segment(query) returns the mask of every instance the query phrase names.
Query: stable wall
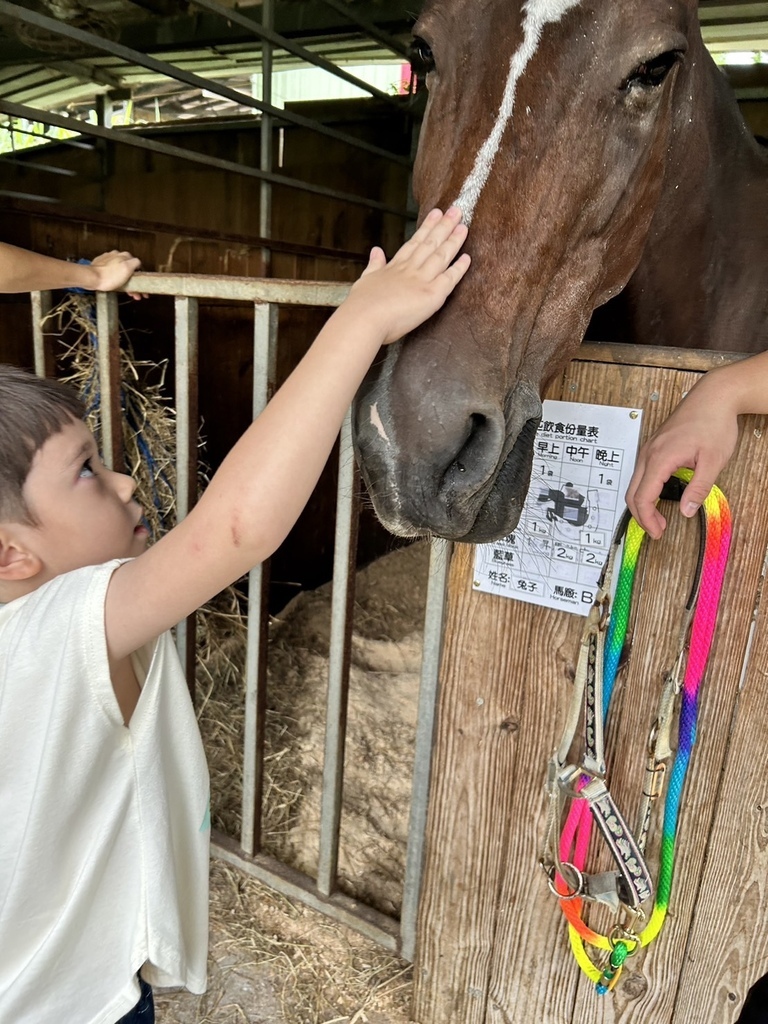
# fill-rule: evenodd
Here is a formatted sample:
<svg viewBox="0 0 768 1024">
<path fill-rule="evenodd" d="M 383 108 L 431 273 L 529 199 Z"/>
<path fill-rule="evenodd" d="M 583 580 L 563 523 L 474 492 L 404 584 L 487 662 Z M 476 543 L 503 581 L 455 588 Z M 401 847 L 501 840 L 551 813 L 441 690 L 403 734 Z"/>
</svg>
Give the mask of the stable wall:
<svg viewBox="0 0 768 1024">
<path fill-rule="evenodd" d="M 84 217 L 95 212 L 170 229 L 176 234 L 210 233 L 227 238 L 238 236 L 242 244 L 259 239 L 260 179 L 129 146 L 93 138 L 84 140 L 94 147 L 88 150 L 62 145 L 18 153 L 15 162 L 0 163 L 0 189 L 43 196 L 53 203 L 79 209 Z M 298 126 L 273 129 L 274 171 L 290 178 L 404 209 L 407 205 L 408 167 Z M 366 251 L 375 239 L 389 251 L 402 239 L 403 218 L 330 197 L 314 195 L 276 184 L 273 188 L 272 238 L 290 244 L 359 253 Z M 181 124 L 115 130 L 249 167 L 260 167 L 260 121 L 250 116 L 200 125 Z M 338 131 L 406 158 L 411 152 L 412 121 L 402 113 L 369 101 L 338 101 L 330 104 L 296 104 L 296 110 Z M 183 263 L 168 265 L 177 257 L 170 250 L 144 269 L 191 269 Z M 56 167 L 62 175 L 34 166 L 41 162 Z M 39 203 L 37 215 L 45 217 L 50 203 Z M 261 276 L 254 267 L 237 271 L 248 276 Z M 204 267 L 194 266 L 194 272 L 228 272 Z"/>
<path fill-rule="evenodd" d="M 614 995 L 598 996 L 572 958 L 564 919 L 539 864 L 548 807 L 544 791 L 547 763 L 562 735 L 584 619 L 472 590 L 474 547 L 458 544 L 452 562 L 430 801 L 415 980 L 414 1019 L 423 1024 L 724 1024 L 735 1021 L 749 987 L 768 970 L 768 844 L 765 837 L 768 802 L 768 619 L 762 599 L 763 568 L 768 544 L 768 442 L 765 417 L 743 417 L 737 453 L 719 481 L 733 511 L 734 531 L 717 632 L 701 694 L 698 736 L 682 802 L 669 913 L 660 937 L 629 961 Z M 637 577 L 631 654 L 617 682 L 608 735 L 609 787 L 630 826 L 634 827 L 646 759 L 645 745 L 655 714 L 662 674 L 670 668 L 695 560 L 699 527 L 671 508 L 664 540 L 646 546 Z M 649 437 L 705 369 L 717 364 L 717 354 L 619 346 L 587 346 L 548 392 L 550 398 L 644 409 L 643 438 Z M 654 874 L 660 834 L 659 800 L 649 847 Z"/>
</svg>

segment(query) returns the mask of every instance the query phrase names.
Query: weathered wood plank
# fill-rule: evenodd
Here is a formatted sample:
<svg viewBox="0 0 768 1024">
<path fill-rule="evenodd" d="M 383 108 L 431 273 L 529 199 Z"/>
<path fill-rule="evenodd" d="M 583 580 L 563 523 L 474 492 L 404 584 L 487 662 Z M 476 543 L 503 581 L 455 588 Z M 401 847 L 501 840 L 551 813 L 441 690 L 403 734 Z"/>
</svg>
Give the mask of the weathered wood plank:
<svg viewBox="0 0 768 1024">
<path fill-rule="evenodd" d="M 609 342 L 593 343 L 584 343 L 580 346 L 579 363 L 594 361 L 601 363 L 613 362 L 631 365 L 662 367 L 683 370 L 706 371 L 715 367 L 744 359 L 745 354 L 732 352 L 719 352 L 702 349 L 691 349 L 636 345 Z"/>
<path fill-rule="evenodd" d="M 551 1024 L 591 1018 L 599 1007 L 582 1008 L 584 985 L 569 950 L 565 925 L 556 904 L 548 893 L 541 873 L 532 872 L 525 842 L 518 838 L 511 843 L 520 850 L 520 859 L 510 858 L 501 900 L 522 904 L 516 927 L 510 927 L 497 943 L 493 992 L 487 1020 L 505 1022 L 539 1020 Z M 631 406 L 627 394 L 643 400 L 635 403 L 649 405 L 644 432 L 648 433 L 667 414 L 696 377 L 656 369 L 575 364 L 563 380 L 563 396 L 572 400 Z M 607 754 L 616 765 L 610 787 L 633 822 L 637 797 L 637 766 L 644 766 L 643 748 L 654 712 L 655 687 L 641 687 L 639 695 L 633 687 L 625 708 L 624 687 L 618 685 Z M 569 700 L 569 688 L 562 683 L 572 674 L 582 619 L 565 615 L 572 622 L 566 675 L 542 674 L 534 656 L 529 677 L 541 682 L 543 691 L 538 713 L 543 723 L 552 719 L 555 707 L 558 720 L 563 717 Z M 545 820 L 542 792 L 546 758 L 559 737 L 561 721 L 546 746 L 532 740 L 531 771 L 536 780 L 531 792 L 524 795 L 518 819 L 523 830 L 532 830 L 534 822 L 525 818 L 525 806 L 536 811 L 536 852 L 540 846 Z M 681 575 L 675 588 L 667 588 L 665 603 L 658 608 L 658 616 L 673 621 L 687 594 L 687 580 Z M 531 960 L 524 962 L 524 970 L 510 970 L 510 963 L 522 948 L 530 951 Z M 654 684 L 671 657 L 661 653 L 658 640 L 650 647 L 664 659 L 653 677 Z M 643 579 L 644 589 L 657 590 L 657 582 L 646 573 Z M 541 615 L 550 618 L 562 614 L 542 611 Z M 559 682 L 555 690 L 547 683 L 551 680 Z M 682 564 L 692 565 L 693 553 Z M 595 1000 L 590 988 L 588 997 Z"/>
<path fill-rule="evenodd" d="M 768 618 L 764 604 L 759 605 L 762 578 L 755 589 L 752 579 L 746 580 L 742 568 L 746 557 L 738 548 L 747 547 L 750 559 L 759 559 L 768 544 L 765 504 L 765 446 L 768 439 L 765 420 L 747 418 L 742 435 L 742 447 L 724 482 L 738 515 L 737 553 L 729 576 L 723 629 L 743 631 L 751 622 L 754 605 L 757 615 L 748 663 L 737 698 L 733 722 L 718 721 L 710 727 L 724 733 L 731 724 L 724 776 L 719 790 L 715 819 L 709 835 L 707 858 L 681 971 L 675 1019 L 724 1023 L 733 1021 L 750 985 L 768 970 L 768 828 L 765 821 L 768 804 L 768 749 L 766 725 L 768 718 Z M 721 680 L 712 672 L 709 687 L 720 688 Z"/>
<path fill-rule="evenodd" d="M 496 898 L 508 840 L 508 825 L 503 808 L 510 780 L 514 778 L 520 719 L 527 686 L 499 687 L 498 679 L 524 678 L 531 627 L 519 619 L 520 607 L 513 602 L 501 602 L 488 595 L 471 593 L 473 547 L 462 545 L 455 552 L 449 584 L 450 609 L 443 658 L 457 669 L 443 678 L 436 746 L 441 753 L 433 777 L 427 833 L 426 870 L 420 914 L 418 972 L 415 1019 L 429 1021 L 464 1021 L 479 1024 L 485 1020 L 485 1007 L 497 925 Z M 496 644 L 493 637 L 515 636 L 514 645 Z"/>
<path fill-rule="evenodd" d="M 739 687 L 768 536 L 768 510 L 761 498 L 767 454 L 760 421 L 748 421 L 742 429 L 739 452 L 721 481 L 735 513 L 736 528 L 721 620 L 703 697 L 700 733 L 683 805 L 671 909 L 662 936 L 635 960 L 615 997 L 600 999 L 572 961 L 564 923 L 537 864 L 546 811 L 542 788 L 547 759 L 557 739 L 567 702 L 581 619 L 472 591 L 473 548 L 459 548 L 452 567 L 421 920 L 414 1016 L 422 1024 L 531 1024 L 568 1024 L 652 1021 L 656 1024 L 725 1022 L 768 962 L 768 938 L 757 938 L 768 906 L 765 878 L 768 855 L 764 809 L 768 804 L 765 756 L 760 756 L 760 725 L 768 698 L 765 625 L 757 630 L 751 667 L 739 702 Z M 698 531 L 671 508 L 670 526 L 660 545 L 649 545 L 638 585 L 640 592 L 631 662 L 618 682 L 610 736 L 611 789 L 630 820 L 634 821 L 648 731 L 654 715 L 659 679 L 674 655 L 680 611 L 686 597 Z M 604 363 L 576 361 L 550 391 L 550 397 L 644 408 L 644 437 L 658 426 L 699 375 L 668 367 L 643 367 L 610 359 Z M 724 960 L 718 930 L 737 951 Z"/>
<path fill-rule="evenodd" d="M 748 468 L 766 457 L 760 440 L 745 425 L 739 453 L 721 482 L 736 515 L 733 551 L 725 586 L 717 635 L 701 697 L 699 737 L 690 768 L 679 825 L 675 877 L 667 922 L 660 938 L 632 964 L 631 976 L 611 1000 L 598 999 L 587 982 L 581 986 L 574 1019 L 619 1020 L 628 1024 L 650 1020 L 658 1023 L 692 1021 L 702 1024 L 724 1019 L 713 1014 L 716 973 L 700 978 L 697 1013 L 687 1014 L 675 1006 L 705 860 L 711 855 L 710 833 L 719 798 L 722 771 L 730 739 L 729 733 L 746 651 L 755 595 L 759 588 L 768 524 Z M 647 569 L 635 633 L 635 644 L 624 686 L 628 695 L 619 729 L 622 751 L 629 751 L 629 757 L 617 758 L 611 789 L 637 796 L 642 753 L 637 742 L 645 739 L 654 712 L 645 697 L 658 686 L 659 672 L 671 663 L 675 648 L 671 646 L 694 552 L 690 549 L 695 530 L 687 529 L 674 512 L 664 542 L 668 552 Z M 669 589 L 678 568 L 677 600 L 671 601 Z M 719 851 L 730 861 L 736 848 Z M 752 973 L 750 983 L 760 974 Z"/>
</svg>

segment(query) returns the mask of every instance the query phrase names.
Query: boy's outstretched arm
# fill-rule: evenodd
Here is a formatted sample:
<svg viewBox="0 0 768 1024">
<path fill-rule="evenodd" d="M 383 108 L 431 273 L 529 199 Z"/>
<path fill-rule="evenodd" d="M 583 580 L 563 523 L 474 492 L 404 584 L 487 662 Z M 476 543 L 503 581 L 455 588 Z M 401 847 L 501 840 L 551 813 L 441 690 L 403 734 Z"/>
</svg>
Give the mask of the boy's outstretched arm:
<svg viewBox="0 0 768 1024">
<path fill-rule="evenodd" d="M 228 455 L 190 515 L 148 551 L 115 571 L 107 597 L 106 624 L 111 657 L 119 660 L 177 622 L 271 554 L 287 535 L 308 500 L 333 446 L 347 408 L 381 345 L 394 342 L 437 311 L 467 270 L 470 257 L 465 253 L 453 262 L 467 235 L 458 210 L 453 208 L 443 214 L 434 210 L 388 264 L 381 249 L 373 249 L 368 266 L 341 306 L 334 312 L 297 368 Z"/>
<path fill-rule="evenodd" d="M 57 259 L 0 242 L 0 293 L 17 293 L 30 291 L 78 288 L 94 291 L 112 291 L 123 287 L 140 265 L 140 260 L 127 252 L 110 251 L 97 257 L 89 264 L 80 264 Z"/>
<path fill-rule="evenodd" d="M 687 467 L 694 470 L 694 475 L 681 496 L 680 511 L 687 517 L 693 516 L 701 505 L 734 451 L 738 436 L 738 416 L 744 414 L 762 414 L 768 412 L 768 351 L 709 372 L 702 377 L 640 451 L 626 497 L 627 504 L 634 517 L 653 539 L 659 539 L 667 523 L 655 505 L 663 485 L 678 468 Z"/>
</svg>

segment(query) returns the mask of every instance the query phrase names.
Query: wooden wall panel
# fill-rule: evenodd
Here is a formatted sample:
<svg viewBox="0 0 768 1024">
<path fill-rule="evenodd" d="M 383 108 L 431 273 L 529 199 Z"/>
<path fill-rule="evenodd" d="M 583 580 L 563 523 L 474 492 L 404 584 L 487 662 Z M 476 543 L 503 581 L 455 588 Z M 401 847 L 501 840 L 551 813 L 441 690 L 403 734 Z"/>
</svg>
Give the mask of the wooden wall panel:
<svg viewBox="0 0 768 1024">
<path fill-rule="evenodd" d="M 764 632 L 758 629 L 741 700 L 739 690 L 768 538 L 768 509 L 762 495 L 768 454 L 762 421 L 749 418 L 742 427 L 739 451 L 721 480 L 735 517 L 734 542 L 718 631 L 703 692 L 699 735 L 684 799 L 670 912 L 660 937 L 630 963 L 614 997 L 599 997 L 572 960 L 564 921 L 538 864 L 546 812 L 543 788 L 547 761 L 561 733 L 577 651 L 582 618 L 472 591 L 473 548 L 459 545 L 452 566 L 418 953 L 414 1017 L 421 1024 L 572 1024 L 652 1021 L 656 1024 L 724 1024 L 734 1018 L 747 988 L 767 968 L 768 939 L 757 937 L 768 910 L 766 887 L 766 757 L 759 735 L 766 697 Z M 634 642 L 628 668 L 619 677 L 609 736 L 610 787 L 632 823 L 635 816 L 647 740 L 662 672 L 669 666 L 695 555 L 697 530 L 670 506 L 669 527 L 659 544 L 647 544 L 641 567 Z M 650 435 L 699 375 L 689 370 L 576 361 L 550 391 L 551 398 L 644 408 L 643 436 Z M 717 930 L 727 937 L 727 958 Z"/>
</svg>

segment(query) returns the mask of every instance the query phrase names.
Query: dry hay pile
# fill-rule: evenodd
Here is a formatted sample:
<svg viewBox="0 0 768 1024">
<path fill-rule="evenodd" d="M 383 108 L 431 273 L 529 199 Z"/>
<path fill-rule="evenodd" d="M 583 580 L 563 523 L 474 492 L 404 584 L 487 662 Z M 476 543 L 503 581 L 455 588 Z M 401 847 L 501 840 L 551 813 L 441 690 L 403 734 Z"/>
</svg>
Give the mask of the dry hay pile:
<svg viewBox="0 0 768 1024">
<path fill-rule="evenodd" d="M 176 476 L 175 472 L 176 432 L 175 412 L 165 393 L 166 364 L 135 360 L 129 342 L 125 339 L 120 353 L 122 425 L 126 470 L 137 483 L 135 499 L 141 506 L 152 537 L 156 539 L 175 524 Z M 58 334 L 62 348 L 57 358 L 66 371 L 65 380 L 79 392 L 85 406 L 87 424 L 102 449 L 101 410 L 97 349 L 95 297 L 90 293 L 73 293 L 67 295 L 58 306 L 45 316 L 42 323 L 48 333 Z"/>
<path fill-rule="evenodd" d="M 357 574 L 339 863 L 340 889 L 392 915 L 399 912 L 409 808 L 423 616 L 428 567 L 429 545 L 418 543 L 384 557 Z M 221 1024 L 242 1021 L 261 1024 L 407 1024 L 411 982 L 410 967 L 363 938 L 290 901 L 223 864 L 214 864 L 211 877 L 212 957 L 217 966 L 207 994 L 198 1001 L 180 995 L 166 1024 Z M 297 596 L 270 626 L 264 816 L 265 847 L 275 856 L 312 876 L 316 872 L 330 625 L 330 584 Z M 211 770 L 213 826 L 237 837 L 240 824 L 243 704 L 244 623 L 236 596 L 231 593 L 207 613 L 196 678 L 201 695 L 199 719 Z"/>
<path fill-rule="evenodd" d="M 211 870 L 211 918 L 208 991 L 199 997 L 184 993 L 156 993 L 157 1024 L 317 1024 L 408 1024 L 411 983 L 411 967 L 383 951 L 380 947 L 301 905 L 297 905 L 227 865 L 214 861 Z"/>
<path fill-rule="evenodd" d="M 387 555 L 357 574 L 352 646 L 339 867 L 340 888 L 353 897 L 394 916 L 399 912 L 409 809 L 429 546 L 419 543 Z M 299 594 L 271 624 L 268 665 L 268 703 L 264 814 L 265 849 L 311 876 L 317 867 L 329 648 L 331 584 Z M 243 695 L 244 628 L 235 604 L 219 611 L 219 625 L 207 633 L 198 680 L 205 689 L 199 717 L 211 768 L 213 825 L 237 838 L 240 826 Z"/>
</svg>

